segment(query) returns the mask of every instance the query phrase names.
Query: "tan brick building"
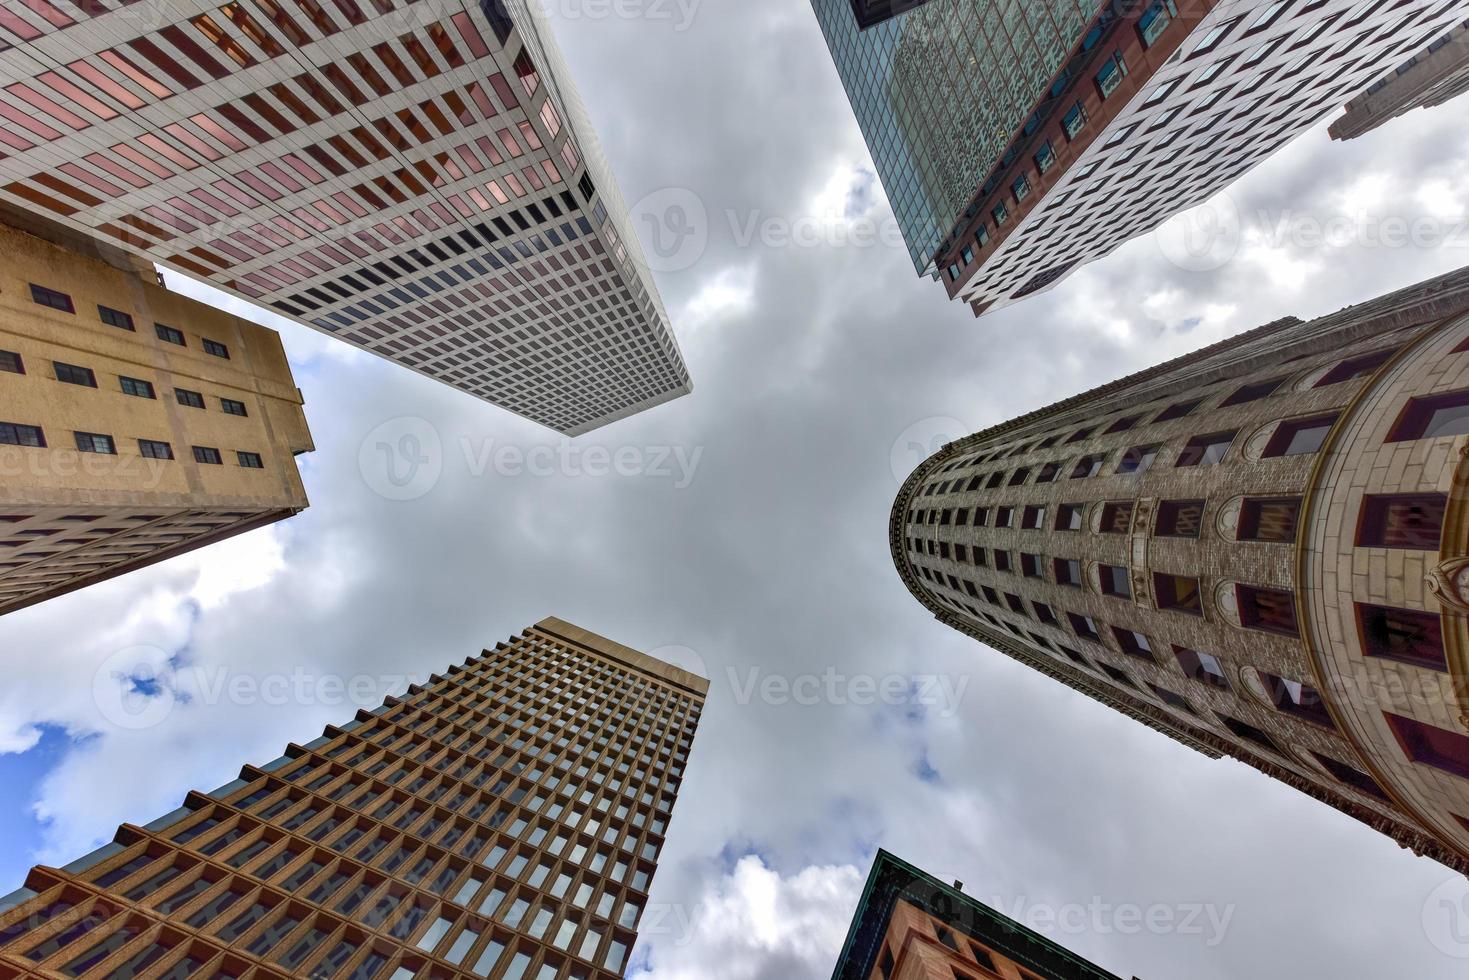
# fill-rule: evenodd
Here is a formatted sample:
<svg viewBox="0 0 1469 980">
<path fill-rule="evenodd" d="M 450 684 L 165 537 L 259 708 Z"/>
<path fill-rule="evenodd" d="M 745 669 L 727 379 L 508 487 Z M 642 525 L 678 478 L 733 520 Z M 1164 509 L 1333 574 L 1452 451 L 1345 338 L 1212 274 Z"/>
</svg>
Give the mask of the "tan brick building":
<svg viewBox="0 0 1469 980">
<path fill-rule="evenodd" d="M 354 978 L 382 980 L 471 977 L 499 980 L 609 980 L 625 975 L 708 687 L 706 680 L 557 619 L 547 619 L 519 635 L 322 735 L 208 793 L 191 793 L 181 808 L 144 827 L 124 825 L 112 843 L 62 869 L 36 867 L 20 891 L 0 899 L 0 976 L 47 978 Z"/>
<path fill-rule="evenodd" d="M 880 849 L 871 870 L 831 980 L 1121 980 L 1117 976 L 1085 960 L 1012 919 L 964 894 L 956 882 L 952 887 Z"/>
<path fill-rule="evenodd" d="M 903 582 L 941 621 L 1206 753 L 1233 756 L 1462 871 L 1469 866 L 1469 539 L 1469 269 L 1308 322 L 1286 318 L 952 443 L 923 463 L 906 481 L 893 508 L 889 541 Z"/>
<path fill-rule="evenodd" d="M 297 390 L 277 333 L 162 288 L 145 270 L 120 266 L 0 224 L 0 400 L 0 613 L 8 612 L 293 515 L 309 505 L 293 456 L 314 449 Z"/>
</svg>

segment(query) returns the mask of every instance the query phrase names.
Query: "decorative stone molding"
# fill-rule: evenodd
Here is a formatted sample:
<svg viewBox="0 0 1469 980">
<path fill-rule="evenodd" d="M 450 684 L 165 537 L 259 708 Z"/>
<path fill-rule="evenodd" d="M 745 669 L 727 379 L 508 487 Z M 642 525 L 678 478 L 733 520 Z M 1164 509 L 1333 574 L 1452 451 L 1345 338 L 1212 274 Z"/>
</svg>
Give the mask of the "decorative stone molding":
<svg viewBox="0 0 1469 980">
<path fill-rule="evenodd" d="M 1469 616 L 1469 556 L 1444 560 L 1429 571 L 1424 581 L 1428 589 L 1442 605 L 1456 613 Z"/>
<path fill-rule="evenodd" d="M 1237 540 L 1239 524 L 1244 499 L 1242 495 L 1230 499 L 1220 506 L 1215 515 L 1215 528 L 1219 535 L 1226 540 L 1231 541 Z"/>
</svg>

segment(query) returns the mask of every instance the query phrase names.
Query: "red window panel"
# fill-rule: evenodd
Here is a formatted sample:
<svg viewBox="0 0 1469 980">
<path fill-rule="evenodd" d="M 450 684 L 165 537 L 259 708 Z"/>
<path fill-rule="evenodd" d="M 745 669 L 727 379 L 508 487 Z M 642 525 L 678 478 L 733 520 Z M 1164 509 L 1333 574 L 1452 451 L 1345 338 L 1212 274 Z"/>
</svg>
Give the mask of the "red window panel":
<svg viewBox="0 0 1469 980">
<path fill-rule="evenodd" d="M 439 202 L 435 201 L 430 204 L 430 209 L 447 225 L 452 224 L 454 219 L 446 206 Z"/>
<path fill-rule="evenodd" d="M 398 228 L 410 241 L 423 236 L 424 232 L 416 227 L 406 216 L 394 217 L 393 222 Z"/>
<path fill-rule="evenodd" d="M 23 5 L 44 19 L 52 26 L 58 28 L 65 28 L 73 25 L 76 21 L 46 0 L 19 0 Z"/>
<path fill-rule="evenodd" d="M 488 80 L 502 104 L 507 110 L 517 107 L 519 103 L 511 88 L 499 72 L 490 76 Z"/>
<path fill-rule="evenodd" d="M 231 2 L 221 7 L 220 12 L 226 17 L 267 56 L 273 58 L 284 54 L 284 48 L 238 3 Z"/>
<path fill-rule="evenodd" d="M 248 171 L 241 171 L 234 175 L 236 179 L 241 181 L 268 201 L 276 201 L 285 195 L 254 174 Z"/>
<path fill-rule="evenodd" d="M 298 24 L 282 6 L 273 0 L 255 0 L 255 4 L 276 27 L 284 35 L 297 47 L 301 47 L 311 42 L 311 35 Z M 225 15 L 229 16 L 228 8 Z M 226 7 L 236 6 L 231 4 Z"/>
<path fill-rule="evenodd" d="M 23 101 L 33 109 L 45 113 L 76 130 L 82 130 L 90 126 L 90 123 L 24 83 L 18 82 L 7 87 L 6 91 Z"/>
<path fill-rule="evenodd" d="M 4 7 L 0 7 L 0 26 L 7 30 L 23 41 L 32 41 L 42 36 L 43 32 L 26 21 L 18 15 Z"/>
<path fill-rule="evenodd" d="M 488 137 L 481 136 L 475 140 L 475 144 L 485 155 L 493 165 L 497 166 L 504 163 L 505 159 L 498 149 Z"/>
<path fill-rule="evenodd" d="M 36 173 L 31 179 L 45 187 L 78 201 L 89 207 L 94 207 L 101 204 L 102 200 L 80 189 L 57 178 L 52 173 Z"/>
<path fill-rule="evenodd" d="M 298 279 L 303 280 L 312 278 L 315 274 L 302 263 L 296 259 L 292 258 L 283 260 L 282 265 L 296 275 Z"/>
<path fill-rule="evenodd" d="M 419 104 L 419 108 L 429 119 L 441 135 L 451 135 L 457 131 L 457 127 L 451 123 L 447 117 L 435 102 L 431 100 Z"/>
<path fill-rule="evenodd" d="M 333 266 L 329 263 L 320 255 L 318 250 L 308 250 L 301 253 L 301 257 L 312 265 L 323 274 L 332 271 Z"/>
<path fill-rule="evenodd" d="M 325 66 L 322 70 L 327 78 L 338 91 L 354 105 L 359 106 L 364 105 L 367 100 L 360 90 L 356 87 L 339 66 L 332 64 Z"/>
<path fill-rule="evenodd" d="M 578 149 L 573 141 L 569 140 L 562 146 L 561 153 L 562 157 L 568 168 L 568 172 L 573 173 L 579 168 L 581 160 Z"/>
<path fill-rule="evenodd" d="M 516 158 L 524 154 L 524 150 L 520 146 L 511 132 L 507 129 L 502 129 L 497 131 L 497 135 L 506 148 L 512 158 Z"/>
<path fill-rule="evenodd" d="M 380 97 L 389 95 L 394 89 L 382 77 L 363 53 L 355 52 L 347 57 L 347 62 L 370 88 Z"/>
<path fill-rule="evenodd" d="M 267 292 L 275 292 L 281 289 L 281 284 L 277 283 L 258 271 L 245 274 L 244 278 L 249 281 L 253 282 Z"/>
<path fill-rule="evenodd" d="M 151 186 L 152 182 L 124 167 L 114 160 L 99 153 L 93 153 L 83 158 L 86 162 L 116 178 L 137 188 L 145 188 Z"/>
<path fill-rule="evenodd" d="M 501 204 L 505 204 L 509 203 L 509 198 L 496 181 L 491 181 L 485 185 L 497 202 Z"/>
<path fill-rule="evenodd" d="M 145 213 L 165 224 L 175 228 L 186 234 L 198 231 L 197 226 L 156 205 L 151 205 L 142 209 Z"/>
<path fill-rule="evenodd" d="M 311 239 L 311 234 L 306 229 L 285 217 L 277 215 L 271 217 L 271 223 L 282 232 L 300 241 Z"/>
<path fill-rule="evenodd" d="M 490 121 L 498 115 L 498 111 L 482 88 L 476 83 L 472 83 L 466 89 L 471 99 L 479 110 L 482 117 L 485 121 Z M 461 118 L 461 123 L 468 125 L 473 121 Z"/>
<path fill-rule="evenodd" d="M 241 262 L 247 262 L 252 261 L 253 257 L 238 247 L 228 242 L 221 240 L 216 240 L 208 243 L 209 247 L 223 252 Z"/>
<path fill-rule="evenodd" d="M 386 160 L 392 155 L 366 128 L 358 126 L 348 132 L 370 153 L 378 160 Z"/>
<path fill-rule="evenodd" d="M 110 148 L 112 152 L 123 157 L 161 179 L 169 179 L 175 175 L 175 171 L 155 159 L 128 145 L 119 143 Z"/>
<path fill-rule="evenodd" d="M 549 180 L 553 183 L 561 182 L 562 178 L 553 161 L 549 159 L 541 161 L 541 164 L 546 173 Z"/>
<path fill-rule="evenodd" d="M 405 109 L 395 114 L 400 123 L 420 145 L 430 142 L 433 138 L 429 131 L 410 109 Z M 399 149 L 406 149 L 406 146 L 400 146 Z"/>
<path fill-rule="evenodd" d="M 477 59 L 486 57 L 489 53 L 488 47 L 479 31 L 468 14 L 461 12 L 453 15 L 451 19 L 462 38 L 472 57 Z"/>
<path fill-rule="evenodd" d="M 326 232 L 331 227 L 306 208 L 296 208 L 291 212 L 302 225 L 316 232 Z"/>
<path fill-rule="evenodd" d="M 267 161 L 260 164 L 257 169 L 274 180 L 288 191 L 294 193 L 302 191 L 305 187 L 276 163 Z"/>
<path fill-rule="evenodd" d="M 259 206 L 260 202 L 253 198 L 243 189 L 225 180 L 221 180 L 213 183 L 215 189 L 228 196 L 248 209 Z"/>
<path fill-rule="evenodd" d="M 334 263 L 339 266 L 348 264 L 351 260 L 348 256 L 331 245 L 322 245 L 319 250 L 322 255 L 329 261 Z"/>
<path fill-rule="evenodd" d="M 420 40 L 412 36 L 405 36 L 402 40 L 403 45 L 426 78 L 432 78 L 441 73 L 439 66 L 434 61 Z"/>
<path fill-rule="evenodd" d="M 364 250 L 349 239 L 344 238 L 336 240 L 336 244 L 352 255 L 362 259 L 370 258 L 370 253 Z"/>
<path fill-rule="evenodd" d="M 434 23 L 427 28 L 430 39 L 433 43 L 446 63 L 452 68 L 462 67 L 465 63 L 465 58 L 455 45 L 452 36 L 443 23 Z"/>
<path fill-rule="evenodd" d="M 239 68 L 251 67 L 257 60 L 237 41 L 207 15 L 199 15 L 189 20 L 193 26 Z M 165 37 L 207 72 L 217 79 L 229 74 L 231 69 L 220 63 L 177 26 L 171 26 L 161 31 Z"/>
<path fill-rule="evenodd" d="M 96 190 L 110 197 L 117 197 L 127 193 L 125 189 L 110 182 L 75 163 L 70 162 L 61 165 L 58 169 L 63 173 L 86 184 Z"/>
<path fill-rule="evenodd" d="M 519 130 L 523 139 L 532 150 L 538 150 L 542 148 L 542 143 L 538 135 L 529 121 L 523 121 L 518 124 Z"/>
<path fill-rule="evenodd" d="M 376 231 L 390 242 L 396 245 L 400 245 L 405 244 L 404 239 L 400 236 L 389 226 L 382 222 L 377 222 L 372 226 Z"/>
<path fill-rule="evenodd" d="M 438 230 L 440 226 L 424 209 L 421 208 L 413 210 L 412 214 L 413 218 L 422 226 L 430 232 Z"/>
<path fill-rule="evenodd" d="M 32 117 L 21 110 L 12 106 L 0 100 L 0 117 L 27 131 L 37 138 L 48 141 L 60 138 L 63 134 L 59 131 Z"/>
<path fill-rule="evenodd" d="M 215 110 L 234 128 L 247 136 L 256 143 L 265 143 L 275 138 L 265 130 L 246 114 L 234 105 L 221 105 Z M 195 119 L 208 118 L 203 116 L 196 116 Z"/>
<path fill-rule="evenodd" d="M 553 139 L 559 135 L 562 125 L 559 115 L 552 102 L 548 99 L 541 108 L 540 115 L 549 132 Z"/>
<path fill-rule="evenodd" d="M 251 225 L 251 229 L 256 235 L 266 239 L 278 247 L 283 248 L 288 247 L 291 243 L 288 239 L 283 236 L 267 225 L 260 223 Z"/>
<path fill-rule="evenodd" d="M 372 50 L 402 88 L 406 88 L 416 83 L 416 78 L 397 54 L 387 41 L 374 46 Z"/>
<path fill-rule="evenodd" d="M 144 133 L 138 137 L 138 141 L 146 147 L 163 156 L 187 172 L 198 167 L 199 163 L 154 134 Z"/>
<path fill-rule="evenodd" d="M 216 122 L 206 114 L 201 113 L 190 117 L 190 121 L 201 130 L 232 151 L 237 152 L 243 151 L 248 147 L 245 143 L 232 133 Z"/>
<path fill-rule="evenodd" d="M 544 183 L 537 171 L 531 167 L 524 167 L 521 172 L 533 189 L 538 190 L 544 189 Z"/>
<path fill-rule="evenodd" d="M 132 215 L 121 215 L 118 220 L 162 242 L 172 241 L 175 236 L 161 228 Z"/>
<path fill-rule="evenodd" d="M 472 217 L 474 213 L 462 196 L 457 194 L 449 195 L 449 200 L 461 217 L 466 218 Z"/>
<path fill-rule="evenodd" d="M 539 74 L 530 56 L 529 52 L 523 49 L 516 59 L 514 66 L 516 72 L 527 94 L 532 96 L 540 85 Z"/>
<path fill-rule="evenodd" d="M 53 90 L 69 101 L 85 109 L 104 121 L 114 118 L 118 115 L 116 111 L 55 72 L 47 71 L 37 76 L 37 81 Z"/>
<path fill-rule="evenodd" d="M 130 109 L 141 108 L 146 103 L 125 86 L 98 68 L 86 62 L 78 61 L 66 66 L 79 77 L 88 82 L 97 90 Z M 114 52 L 103 52 L 102 57 L 106 60 L 108 55 Z M 163 98 L 172 93 L 165 89 Z"/>
<path fill-rule="evenodd" d="M 473 203 L 479 208 L 481 212 L 487 212 L 492 210 L 493 205 L 475 188 L 469 188 L 466 192 Z M 495 191 L 499 189 L 492 184 L 487 184 L 486 187 Z M 496 194 L 497 199 L 504 196 L 502 191 Z"/>
<path fill-rule="evenodd" d="M 188 192 L 190 196 L 216 213 L 228 217 L 235 217 L 241 212 L 228 202 L 213 194 L 203 189 L 193 189 Z"/>
<path fill-rule="evenodd" d="M 340 29 L 336 23 L 315 0 L 294 0 L 295 4 L 307 17 L 323 36 L 329 36 L 335 33 Z"/>
<path fill-rule="evenodd" d="M 281 158 L 287 165 L 304 179 L 313 185 L 321 183 L 326 179 L 324 175 L 294 154 L 286 154 Z"/>
<path fill-rule="evenodd" d="M 353 214 L 356 218 L 363 218 L 367 216 L 368 212 L 355 200 L 346 191 L 333 194 L 333 199 L 346 210 Z"/>
<path fill-rule="evenodd" d="M 355 26 L 366 22 L 366 16 L 358 5 L 352 0 L 332 0 L 333 5 L 339 10 L 346 19 L 348 23 Z"/>
<path fill-rule="evenodd" d="M 503 178 L 506 184 L 515 195 L 517 197 L 525 197 L 528 193 L 515 174 L 506 174 Z"/>
<path fill-rule="evenodd" d="M 207 160 L 212 161 L 220 159 L 224 154 L 210 145 L 178 122 L 164 126 L 164 132 L 179 142 Z"/>
<path fill-rule="evenodd" d="M 203 82 L 187 70 L 176 56 L 163 50 L 151 38 L 138 38 L 128 43 L 128 47 L 141 56 L 159 72 L 166 74 L 185 90 L 191 90 L 200 86 Z"/>
<path fill-rule="evenodd" d="M 218 220 L 218 216 L 210 214 L 198 208 L 182 197 L 175 196 L 168 199 L 167 204 L 180 212 L 193 218 L 205 226 L 210 225 Z"/>
<path fill-rule="evenodd" d="M 278 83 L 269 87 L 269 92 L 273 96 L 303 123 L 309 125 L 319 122 L 320 118 L 286 83 Z"/>
</svg>

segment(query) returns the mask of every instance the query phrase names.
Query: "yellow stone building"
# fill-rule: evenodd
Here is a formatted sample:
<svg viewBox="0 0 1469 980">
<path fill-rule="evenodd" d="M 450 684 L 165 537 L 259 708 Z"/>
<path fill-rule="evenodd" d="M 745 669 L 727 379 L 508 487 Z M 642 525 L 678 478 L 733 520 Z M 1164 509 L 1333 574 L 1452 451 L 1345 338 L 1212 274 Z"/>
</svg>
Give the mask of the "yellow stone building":
<svg viewBox="0 0 1469 980">
<path fill-rule="evenodd" d="M 164 289 L 151 276 L 0 224 L 0 409 L 0 613 L 9 612 L 293 515 L 309 505 L 294 457 L 314 448 L 295 384 L 278 333 Z"/>
</svg>

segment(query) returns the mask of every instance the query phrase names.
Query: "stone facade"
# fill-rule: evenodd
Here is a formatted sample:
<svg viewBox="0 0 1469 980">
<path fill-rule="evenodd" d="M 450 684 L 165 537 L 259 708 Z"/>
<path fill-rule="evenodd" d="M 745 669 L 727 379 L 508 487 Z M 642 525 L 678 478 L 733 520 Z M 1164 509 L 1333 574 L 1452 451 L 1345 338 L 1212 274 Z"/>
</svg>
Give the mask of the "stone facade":
<svg viewBox="0 0 1469 980">
<path fill-rule="evenodd" d="M 260 767 L 245 766 L 239 778 L 209 793 L 191 793 L 181 808 L 143 827 L 124 825 L 114 842 L 64 868 L 36 867 L 21 890 L 0 900 L 0 976 L 96 978 L 381 978 L 470 976 L 500 980 L 615 980 L 626 971 L 707 689 L 707 682 L 559 620 L 550 619 L 409 691 Z"/>
<path fill-rule="evenodd" d="M 277 333 L 162 288 L 149 276 L 122 269 L 0 224 L 0 251 L 8 257 L 0 273 L 0 611 L 5 613 L 296 514 L 309 505 L 294 456 L 314 449 L 297 389 Z"/>
<path fill-rule="evenodd" d="M 1282 320 L 950 444 L 922 464 L 906 481 L 894 506 L 889 535 L 895 562 L 908 588 L 945 623 L 1210 755 L 1231 755 L 1460 870 L 1469 871 L 1469 732 L 1462 680 L 1469 675 L 1469 586 L 1462 451 L 1468 446 L 1469 356 L 1469 269 L 1309 322 Z"/>
</svg>

